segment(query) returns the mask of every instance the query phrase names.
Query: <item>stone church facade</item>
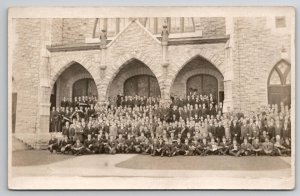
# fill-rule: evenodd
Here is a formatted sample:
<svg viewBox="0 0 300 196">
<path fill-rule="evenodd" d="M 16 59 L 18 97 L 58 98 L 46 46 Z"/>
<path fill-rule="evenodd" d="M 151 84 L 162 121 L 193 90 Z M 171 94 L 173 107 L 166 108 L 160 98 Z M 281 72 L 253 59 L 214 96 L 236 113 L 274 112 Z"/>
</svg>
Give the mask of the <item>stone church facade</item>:
<svg viewBox="0 0 300 196">
<path fill-rule="evenodd" d="M 50 106 L 59 106 L 63 97 L 73 97 L 82 94 L 97 97 L 99 104 L 103 103 L 119 94 L 154 96 L 161 96 L 162 101 L 169 101 L 171 97 L 185 96 L 190 89 L 194 88 L 203 93 L 213 93 L 216 100 L 223 102 L 225 113 L 227 108 L 234 109 L 239 109 L 244 112 L 254 111 L 260 106 L 284 101 L 290 105 L 291 81 L 291 25 L 290 18 L 283 16 L 272 17 L 239 17 L 161 18 L 138 18 L 60 19 L 13 19 L 13 32 L 14 38 L 12 60 L 13 121 L 13 132 L 16 137 L 38 149 L 49 137 L 49 128 Z M 100 38 L 103 34 L 102 29 L 106 30 L 107 39 L 104 44 Z M 170 34 L 165 38 L 160 33 L 165 30 Z"/>
</svg>

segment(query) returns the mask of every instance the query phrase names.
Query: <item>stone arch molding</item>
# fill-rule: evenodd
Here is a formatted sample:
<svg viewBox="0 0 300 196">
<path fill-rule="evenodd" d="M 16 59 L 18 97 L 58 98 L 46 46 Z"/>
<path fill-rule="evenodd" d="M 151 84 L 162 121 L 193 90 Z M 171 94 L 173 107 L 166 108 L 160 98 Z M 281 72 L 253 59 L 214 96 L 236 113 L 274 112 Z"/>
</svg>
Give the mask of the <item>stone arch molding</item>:
<svg viewBox="0 0 300 196">
<path fill-rule="evenodd" d="M 152 72 L 147 69 L 146 71 L 145 68 L 137 68 L 139 69 L 135 69 L 133 70 L 127 71 L 124 73 L 123 73 L 121 77 L 116 77 L 115 79 L 119 80 L 115 83 L 115 84 L 120 87 L 121 87 L 121 92 L 118 92 L 122 94 L 123 94 L 124 90 L 124 84 L 126 80 L 132 77 L 140 75 L 144 75 L 153 76 L 155 77 L 153 73 L 154 72 Z M 111 95 L 110 94 L 109 91 L 107 96 Z M 107 90 L 110 91 L 110 89 Z M 111 85 L 110 88 L 112 87 Z M 113 82 L 112 83 L 113 85 Z"/>
<path fill-rule="evenodd" d="M 150 56 L 145 55 L 141 52 L 133 52 L 130 54 L 126 54 L 118 58 L 116 62 L 111 66 L 111 69 L 107 75 L 108 79 L 109 79 L 107 84 L 106 93 L 105 93 L 107 98 L 108 93 L 109 95 L 108 91 L 110 88 L 113 81 L 122 68 L 130 63 L 131 61 L 136 60 L 140 61 L 144 64 L 152 71 L 153 75 L 157 78 L 158 82 L 161 91 L 162 93 L 163 79 L 163 73 L 160 64 L 156 62 L 157 60 Z"/>
<path fill-rule="evenodd" d="M 194 50 L 188 53 L 183 55 L 179 58 L 176 61 L 174 65 L 176 66 L 175 71 L 177 70 L 176 76 L 182 68 L 192 60 L 195 58 L 199 57 L 204 59 L 211 63 L 211 64 L 215 66 L 215 68 L 221 72 L 224 76 L 225 70 L 225 68 L 223 60 L 220 55 L 216 54 L 215 55 L 212 51 L 208 51 L 208 49 L 203 49 L 199 50 Z"/>
<path fill-rule="evenodd" d="M 75 56 L 75 55 L 71 57 L 63 57 L 63 59 L 55 59 L 57 63 L 53 64 L 51 62 L 53 69 L 51 69 L 50 84 L 50 88 L 52 89 L 56 81 L 61 74 L 68 68 L 74 64 L 77 63 L 83 66 L 95 81 L 97 87 L 99 86 L 100 82 L 99 72 L 97 68 L 99 67 L 92 63 L 92 59 L 85 57 Z M 98 89 L 98 93 L 99 95 L 99 91 Z"/>
</svg>

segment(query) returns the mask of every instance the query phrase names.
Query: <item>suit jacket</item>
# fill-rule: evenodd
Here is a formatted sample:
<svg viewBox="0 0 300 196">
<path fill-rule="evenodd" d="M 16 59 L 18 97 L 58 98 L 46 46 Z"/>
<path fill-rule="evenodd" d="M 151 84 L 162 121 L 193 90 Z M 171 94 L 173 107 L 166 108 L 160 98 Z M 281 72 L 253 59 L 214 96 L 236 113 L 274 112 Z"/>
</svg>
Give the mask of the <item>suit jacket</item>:
<svg viewBox="0 0 300 196">
<path fill-rule="evenodd" d="M 215 129 L 216 137 L 218 137 L 221 142 L 222 137 L 225 136 L 225 128 L 222 126 L 217 126 Z"/>
</svg>

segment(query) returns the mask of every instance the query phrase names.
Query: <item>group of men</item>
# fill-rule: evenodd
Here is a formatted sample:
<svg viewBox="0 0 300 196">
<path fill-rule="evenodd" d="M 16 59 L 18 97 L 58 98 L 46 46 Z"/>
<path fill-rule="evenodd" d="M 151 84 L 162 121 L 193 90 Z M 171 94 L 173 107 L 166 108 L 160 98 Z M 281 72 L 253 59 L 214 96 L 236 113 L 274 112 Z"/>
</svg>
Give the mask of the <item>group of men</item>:
<svg viewBox="0 0 300 196">
<path fill-rule="evenodd" d="M 189 95 L 185 98 L 173 99 L 171 103 L 162 101 L 158 98 L 134 96 L 117 96 L 114 103 L 110 102 L 104 105 L 86 104 L 79 104 L 74 107 L 64 107 L 62 102 L 60 110 L 69 112 L 61 123 L 61 129 L 54 130 L 62 133 L 63 139 L 59 139 L 53 134 L 49 142 L 49 151 L 76 155 L 89 154 L 141 153 L 157 156 L 198 155 L 202 156 L 211 155 L 230 155 L 234 156 L 263 155 L 291 155 L 291 133 L 290 108 L 282 103 L 279 106 L 275 104 L 266 106 L 245 114 L 237 110 L 223 112 L 222 103 L 216 104 L 212 96 Z"/>
</svg>

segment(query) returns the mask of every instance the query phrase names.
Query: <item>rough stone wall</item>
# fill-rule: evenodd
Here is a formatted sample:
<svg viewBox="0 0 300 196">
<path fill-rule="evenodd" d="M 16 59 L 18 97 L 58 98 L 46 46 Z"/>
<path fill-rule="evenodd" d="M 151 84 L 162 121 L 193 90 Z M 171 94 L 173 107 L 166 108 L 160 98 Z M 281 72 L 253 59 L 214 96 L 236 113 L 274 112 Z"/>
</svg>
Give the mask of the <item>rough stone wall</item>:
<svg viewBox="0 0 300 196">
<path fill-rule="evenodd" d="M 59 18 L 55 18 L 53 19 L 52 20 L 52 28 L 51 35 L 52 39 L 51 41 L 51 45 L 62 45 L 63 43 L 63 19 Z"/>
<path fill-rule="evenodd" d="M 280 52 L 284 44 L 287 51 L 290 55 L 290 40 L 291 38 L 289 34 L 280 34 L 276 33 L 277 30 L 269 26 L 275 24 L 275 17 L 273 18 L 234 18 L 234 37 L 233 60 L 233 68 L 234 76 L 232 93 L 233 91 L 233 103 L 234 107 L 239 108 L 243 111 L 253 110 L 262 105 L 266 105 L 268 103 L 267 82 L 270 72 L 275 64 L 282 58 Z"/>
<path fill-rule="evenodd" d="M 41 41 L 39 38 L 41 35 L 41 19 L 16 19 L 12 21 L 15 23 L 15 31 L 16 37 L 14 37 L 15 43 L 12 59 L 12 65 L 13 67 L 12 72 L 14 79 L 15 89 L 18 94 L 17 101 L 16 128 L 16 133 L 31 133 L 35 132 L 37 127 L 38 109 L 38 100 L 39 78 L 39 67 L 41 63 L 41 51 L 40 49 Z"/>
<path fill-rule="evenodd" d="M 225 18 L 223 17 L 198 17 L 194 18 L 195 28 L 196 31 L 202 30 L 203 37 L 208 38 L 217 37 L 221 37 L 226 35 L 226 29 Z"/>
<path fill-rule="evenodd" d="M 62 44 L 65 45 L 70 44 L 85 43 L 85 38 L 90 38 L 92 37 L 93 27 L 95 19 L 81 18 L 66 18 L 62 19 Z"/>
</svg>

